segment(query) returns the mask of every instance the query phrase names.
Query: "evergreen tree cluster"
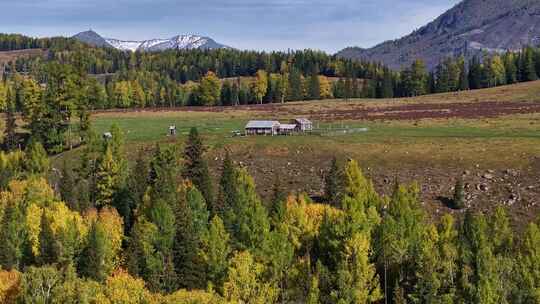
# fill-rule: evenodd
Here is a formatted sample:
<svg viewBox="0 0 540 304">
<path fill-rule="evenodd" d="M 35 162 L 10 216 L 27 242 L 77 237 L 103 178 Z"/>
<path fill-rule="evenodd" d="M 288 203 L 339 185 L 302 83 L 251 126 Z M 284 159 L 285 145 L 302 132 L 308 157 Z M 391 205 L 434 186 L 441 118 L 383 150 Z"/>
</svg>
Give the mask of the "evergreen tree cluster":
<svg viewBox="0 0 540 304">
<path fill-rule="evenodd" d="M 0 50 L 43 48 L 49 50 L 46 57 L 23 57 L 7 65 L 3 74 L 5 80 L 0 87 L 0 107 L 4 112 L 20 111 L 30 103 L 44 103 L 43 108 L 48 108 L 47 104 L 67 105 L 61 112 L 63 117 L 52 117 L 46 121 L 58 120 L 57 125 L 50 128 L 54 146 L 63 139 L 63 123 L 73 115 L 96 109 L 197 106 L 254 104 L 332 98 L 382 98 L 405 97 L 492 87 L 537 79 L 540 72 L 540 49 L 527 46 L 519 52 L 509 52 L 502 54 L 475 56 L 469 62 L 463 57 L 445 59 L 432 71 L 428 71 L 422 61 L 418 60 L 401 71 L 393 71 L 381 64 L 349 60 L 312 50 L 281 52 L 260 52 L 229 49 L 207 50 L 171 50 L 160 52 L 125 52 L 110 48 L 91 47 L 73 39 L 62 38 L 38 39 L 15 35 L 0 35 Z M 62 94 L 67 90 L 67 98 Z M 20 82 L 27 82 L 24 87 Z"/>
</svg>

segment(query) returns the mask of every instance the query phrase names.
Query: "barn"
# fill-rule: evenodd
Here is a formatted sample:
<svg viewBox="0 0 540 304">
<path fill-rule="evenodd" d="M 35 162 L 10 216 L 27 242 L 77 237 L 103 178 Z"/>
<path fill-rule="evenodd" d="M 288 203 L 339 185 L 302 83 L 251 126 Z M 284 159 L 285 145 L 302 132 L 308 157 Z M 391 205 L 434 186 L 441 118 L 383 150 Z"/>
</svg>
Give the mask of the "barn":
<svg viewBox="0 0 540 304">
<path fill-rule="evenodd" d="M 247 135 L 269 135 L 273 136 L 279 134 L 280 124 L 278 121 L 258 121 L 252 120 L 254 121 L 249 121 L 245 127 L 246 136 Z"/>
</svg>

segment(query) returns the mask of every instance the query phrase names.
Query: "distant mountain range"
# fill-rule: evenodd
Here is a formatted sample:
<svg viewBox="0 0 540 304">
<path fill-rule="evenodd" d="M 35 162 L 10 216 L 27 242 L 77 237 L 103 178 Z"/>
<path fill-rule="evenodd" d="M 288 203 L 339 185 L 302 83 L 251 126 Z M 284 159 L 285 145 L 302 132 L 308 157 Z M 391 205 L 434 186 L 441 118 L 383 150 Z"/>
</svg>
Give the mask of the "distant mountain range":
<svg viewBox="0 0 540 304">
<path fill-rule="evenodd" d="M 211 38 L 194 35 L 181 35 L 175 36 L 169 39 L 155 39 L 140 41 L 132 41 L 109 38 L 105 38 L 91 30 L 76 34 L 76 35 L 72 37 L 88 44 L 100 47 L 110 47 L 125 51 L 160 51 L 172 49 L 210 49 L 229 48 L 226 46 L 218 43 Z"/>
<path fill-rule="evenodd" d="M 469 58 L 484 51 L 491 52 L 502 52 L 508 50 L 517 50 L 527 45 L 539 45 L 540 39 L 540 0 L 464 0 L 427 25 L 400 39 L 384 42 L 372 48 L 366 49 L 355 47 L 342 50 L 337 55 L 345 58 L 360 59 L 382 62 L 395 70 L 409 65 L 416 59 L 423 59 L 429 68 L 433 68 L 446 57 L 463 55 Z M 384 26 L 392 26 L 388 24 Z"/>
</svg>

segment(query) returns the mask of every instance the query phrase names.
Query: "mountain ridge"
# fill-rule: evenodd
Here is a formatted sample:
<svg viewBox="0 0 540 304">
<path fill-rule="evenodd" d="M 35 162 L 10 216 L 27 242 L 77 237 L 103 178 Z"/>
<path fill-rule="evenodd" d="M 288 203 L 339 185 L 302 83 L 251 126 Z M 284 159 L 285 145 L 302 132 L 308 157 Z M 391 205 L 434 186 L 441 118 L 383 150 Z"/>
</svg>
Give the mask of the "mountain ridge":
<svg viewBox="0 0 540 304">
<path fill-rule="evenodd" d="M 152 39 L 136 41 L 137 40 L 124 40 L 113 38 L 105 38 L 90 29 L 89 31 L 78 33 L 72 37 L 78 40 L 98 47 L 110 47 L 125 51 L 147 51 L 151 52 L 156 51 L 161 51 L 171 49 L 209 49 L 230 48 L 208 37 L 190 34 L 191 35 L 177 35 L 167 39 L 156 38 Z"/>
<path fill-rule="evenodd" d="M 426 25 L 401 38 L 383 42 L 371 48 L 348 47 L 338 52 L 337 56 L 353 59 L 360 59 L 382 62 L 395 70 L 409 65 L 416 59 L 423 59 L 430 70 L 446 57 L 464 56 L 470 58 L 485 51 L 492 53 L 510 50 L 517 50 L 527 45 L 537 45 L 540 41 L 540 0 L 464 0 L 453 7 Z"/>
</svg>

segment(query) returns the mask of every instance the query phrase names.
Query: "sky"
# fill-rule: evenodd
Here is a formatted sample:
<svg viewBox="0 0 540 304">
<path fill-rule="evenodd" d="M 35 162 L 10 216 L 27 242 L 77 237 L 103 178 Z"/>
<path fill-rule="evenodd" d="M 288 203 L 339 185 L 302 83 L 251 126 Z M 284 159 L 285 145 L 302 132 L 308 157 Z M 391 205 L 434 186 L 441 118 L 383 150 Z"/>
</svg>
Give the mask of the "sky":
<svg viewBox="0 0 540 304">
<path fill-rule="evenodd" d="M 349 46 L 370 47 L 387 40 L 399 38 L 424 25 L 455 5 L 460 0 L 279 0 L 57 0 L 0 0 L 0 33 L 19 33 L 35 37 L 53 36 L 71 36 L 79 32 L 91 29 L 106 37 L 127 40 L 142 40 L 156 38 L 168 38 L 180 34 L 196 34 L 210 37 L 218 42 L 235 48 L 255 50 L 317 49 L 332 53 Z"/>
</svg>

